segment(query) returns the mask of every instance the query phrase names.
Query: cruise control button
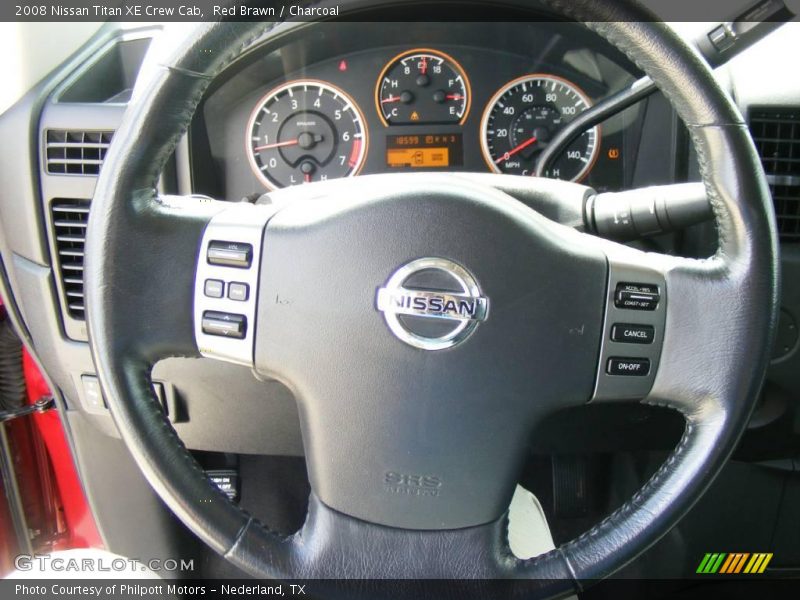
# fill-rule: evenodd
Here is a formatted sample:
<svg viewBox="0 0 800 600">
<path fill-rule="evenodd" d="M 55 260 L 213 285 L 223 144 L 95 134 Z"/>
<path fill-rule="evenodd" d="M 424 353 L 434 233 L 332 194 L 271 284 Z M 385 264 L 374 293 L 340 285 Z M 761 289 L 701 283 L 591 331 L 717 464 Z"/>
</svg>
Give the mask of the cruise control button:
<svg viewBox="0 0 800 600">
<path fill-rule="evenodd" d="M 236 301 L 246 301 L 249 296 L 249 287 L 246 283 L 236 282 L 230 282 L 228 290 L 228 299 Z"/>
<path fill-rule="evenodd" d="M 212 279 L 206 279 L 204 283 L 204 292 L 205 296 L 212 298 L 222 298 L 224 293 L 224 282 L 220 280 Z"/>
<path fill-rule="evenodd" d="M 630 376 L 644 376 L 648 375 L 650 368 L 650 360 L 645 358 L 610 358 L 607 367 L 607 372 L 609 375 Z"/>
<path fill-rule="evenodd" d="M 207 260 L 209 264 L 239 268 L 250 268 L 252 261 L 252 256 L 253 252 L 252 245 L 238 242 L 220 241 L 211 241 L 208 246 L 207 255 Z"/>
<path fill-rule="evenodd" d="M 641 310 L 654 311 L 659 303 L 660 297 L 658 287 L 654 285 L 633 283 L 619 283 L 616 288 L 615 295 L 615 306 L 622 309 Z"/>
<path fill-rule="evenodd" d="M 245 338 L 246 328 L 246 317 L 243 315 L 219 312 L 215 311 L 204 311 L 202 319 L 202 329 L 203 333 L 210 335 L 240 339 Z"/>
<path fill-rule="evenodd" d="M 655 329 L 652 325 L 629 324 L 617 323 L 612 326 L 611 335 L 612 341 L 625 343 L 640 344 L 653 344 L 655 333 Z"/>
</svg>

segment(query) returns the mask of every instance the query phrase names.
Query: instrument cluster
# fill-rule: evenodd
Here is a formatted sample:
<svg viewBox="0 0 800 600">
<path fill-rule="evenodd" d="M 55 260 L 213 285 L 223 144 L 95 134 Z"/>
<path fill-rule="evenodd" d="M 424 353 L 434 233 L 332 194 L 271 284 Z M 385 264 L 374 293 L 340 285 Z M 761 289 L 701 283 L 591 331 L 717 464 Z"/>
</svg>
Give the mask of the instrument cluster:
<svg viewBox="0 0 800 600">
<path fill-rule="evenodd" d="M 623 68 L 588 52 L 561 53 L 562 61 L 554 64 L 495 48 L 444 44 L 403 46 L 394 45 L 340 54 L 289 71 L 283 56 L 284 75 L 271 83 L 258 84 L 258 61 L 210 95 L 204 107 L 210 152 L 225 184 L 224 195 L 232 199 L 289 186 L 368 173 L 431 171 L 480 171 L 532 176 L 541 154 L 559 130 L 587 108 L 633 78 Z M 548 177 L 587 183 L 598 189 L 620 189 L 625 183 L 625 131 L 637 120 L 633 110 L 589 130 L 569 145 L 547 172 Z"/>
</svg>

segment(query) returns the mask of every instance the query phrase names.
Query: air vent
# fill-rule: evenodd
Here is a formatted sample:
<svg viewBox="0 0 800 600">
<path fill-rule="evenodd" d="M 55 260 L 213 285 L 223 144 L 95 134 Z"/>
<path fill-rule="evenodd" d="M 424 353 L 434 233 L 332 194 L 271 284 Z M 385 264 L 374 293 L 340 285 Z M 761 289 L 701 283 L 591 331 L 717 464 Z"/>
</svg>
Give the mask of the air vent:
<svg viewBox="0 0 800 600">
<path fill-rule="evenodd" d="M 778 108 L 771 107 L 750 109 L 750 130 L 763 164 L 772 193 L 780 238 L 785 242 L 800 242 L 800 107 L 792 108 Z"/>
<path fill-rule="evenodd" d="M 64 302 L 67 314 L 74 319 L 83 320 L 85 315 L 84 296 L 84 252 L 86 229 L 88 221 L 90 204 L 88 200 L 55 200 L 51 206 L 58 271 L 62 285 Z"/>
<path fill-rule="evenodd" d="M 54 174 L 85 175 L 94 176 L 98 175 L 114 132 L 110 131 L 92 131 L 58 130 L 51 129 L 46 131 L 46 157 L 47 173 Z"/>
</svg>

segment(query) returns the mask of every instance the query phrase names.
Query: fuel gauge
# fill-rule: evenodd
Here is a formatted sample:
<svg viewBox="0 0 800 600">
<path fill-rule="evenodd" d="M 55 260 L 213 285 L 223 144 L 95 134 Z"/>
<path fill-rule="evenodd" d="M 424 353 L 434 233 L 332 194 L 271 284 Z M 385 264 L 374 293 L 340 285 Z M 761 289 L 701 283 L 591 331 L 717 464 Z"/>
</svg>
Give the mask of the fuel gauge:
<svg viewBox="0 0 800 600">
<path fill-rule="evenodd" d="M 450 56 L 440 51 L 428 49 L 414 49 L 402 53 L 391 60 L 384 68 L 376 84 L 376 104 L 379 116 L 385 125 L 442 124 L 463 124 L 469 112 L 471 100 L 471 93 L 469 81 L 461 66 Z"/>
</svg>

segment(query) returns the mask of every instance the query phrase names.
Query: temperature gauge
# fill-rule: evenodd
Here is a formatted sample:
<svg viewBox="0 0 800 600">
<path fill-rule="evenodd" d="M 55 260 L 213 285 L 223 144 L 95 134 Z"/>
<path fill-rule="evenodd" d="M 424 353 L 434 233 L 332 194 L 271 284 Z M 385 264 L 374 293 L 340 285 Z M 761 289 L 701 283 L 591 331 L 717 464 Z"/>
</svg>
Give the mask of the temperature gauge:
<svg viewBox="0 0 800 600">
<path fill-rule="evenodd" d="M 463 124 L 469 112 L 471 100 L 470 84 L 461 66 L 450 56 L 440 51 L 427 49 L 415 49 L 403 53 L 391 60 L 382 71 L 376 86 L 376 104 L 379 116 L 385 125 L 442 124 L 452 123 Z"/>
</svg>

